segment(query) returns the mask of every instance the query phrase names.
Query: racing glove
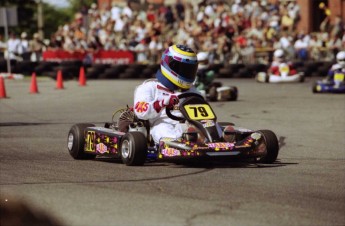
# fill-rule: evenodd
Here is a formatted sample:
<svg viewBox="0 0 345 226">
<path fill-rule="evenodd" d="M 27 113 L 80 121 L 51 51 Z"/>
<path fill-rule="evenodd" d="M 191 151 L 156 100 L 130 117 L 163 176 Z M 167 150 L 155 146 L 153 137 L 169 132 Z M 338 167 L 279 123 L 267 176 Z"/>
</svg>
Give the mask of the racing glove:
<svg viewBox="0 0 345 226">
<path fill-rule="evenodd" d="M 154 102 L 154 108 L 158 114 L 161 110 L 165 107 L 171 108 L 175 105 L 179 103 L 179 100 L 177 96 L 172 94 L 171 95 L 165 96 L 162 100 L 158 100 Z"/>
</svg>

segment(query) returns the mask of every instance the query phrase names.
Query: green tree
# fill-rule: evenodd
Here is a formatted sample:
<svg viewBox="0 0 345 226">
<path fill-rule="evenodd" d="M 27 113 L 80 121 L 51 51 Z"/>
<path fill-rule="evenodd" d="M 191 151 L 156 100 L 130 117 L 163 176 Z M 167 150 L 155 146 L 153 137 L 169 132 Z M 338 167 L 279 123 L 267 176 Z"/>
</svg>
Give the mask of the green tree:
<svg viewBox="0 0 345 226">
<path fill-rule="evenodd" d="M 69 8 L 70 12 L 69 13 L 70 15 L 74 15 L 75 13 L 84 11 L 86 14 L 86 10 L 90 7 L 92 3 L 97 3 L 97 0 L 68 0 L 70 6 Z"/>
<path fill-rule="evenodd" d="M 43 30 L 45 37 L 49 39 L 53 33 L 54 34 L 57 31 L 58 27 L 63 25 L 71 21 L 72 16 L 69 12 L 68 13 L 69 9 L 59 8 L 55 8 L 55 7 L 48 4 L 44 4 L 43 7 L 43 15 L 44 25 Z"/>
<path fill-rule="evenodd" d="M 69 4 L 69 7 L 65 8 L 57 8 L 48 4 L 43 3 L 45 4 L 43 9 L 44 13 L 44 33 L 46 38 L 48 38 L 57 31 L 58 27 L 63 25 L 66 23 L 70 23 L 74 18 L 75 14 L 79 12 L 83 14 L 86 14 L 88 9 L 90 8 L 91 4 L 97 2 L 96 0 L 68 0 Z"/>
<path fill-rule="evenodd" d="M 37 31 L 37 22 L 34 17 L 36 9 L 36 2 L 33 0 L 28 0 L 24 1 L 18 0 L 1 0 L 0 5 L 0 7 L 11 7 L 16 6 L 17 8 L 18 26 L 13 27 L 9 27 L 9 32 L 12 32 L 16 34 L 19 34 L 24 31 L 28 33 L 32 33 L 36 28 Z M 4 29 L 2 26 L 0 31 L 3 35 Z"/>
<path fill-rule="evenodd" d="M 52 5 L 42 2 L 43 10 L 43 31 L 45 38 L 50 38 L 52 34 L 56 32 L 59 26 L 63 25 L 70 22 L 74 19 L 75 13 L 80 12 L 87 13 L 87 10 L 93 2 L 97 2 L 94 0 L 69 0 L 69 7 L 65 8 L 58 8 Z M 34 33 L 38 31 L 38 26 L 37 22 L 38 16 L 37 12 L 38 0 L 0 0 L 0 7 L 10 7 L 17 6 L 18 26 L 14 27 L 9 27 L 9 32 L 13 32 L 18 35 L 22 32 L 27 32 L 30 39 Z M 4 28 L 0 27 L 1 34 L 4 34 Z"/>
</svg>

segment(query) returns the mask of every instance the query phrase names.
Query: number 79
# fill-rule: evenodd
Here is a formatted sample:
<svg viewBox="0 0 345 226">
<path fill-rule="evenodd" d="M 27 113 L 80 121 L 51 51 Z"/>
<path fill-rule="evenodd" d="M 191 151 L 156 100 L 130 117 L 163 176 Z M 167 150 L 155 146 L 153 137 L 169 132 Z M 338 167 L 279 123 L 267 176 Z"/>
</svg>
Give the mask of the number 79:
<svg viewBox="0 0 345 226">
<path fill-rule="evenodd" d="M 198 111 L 202 117 L 207 117 L 208 115 L 208 114 L 205 108 L 203 107 L 190 107 L 190 110 L 191 108 L 194 112 L 194 117 L 197 118 L 198 116 Z"/>
</svg>

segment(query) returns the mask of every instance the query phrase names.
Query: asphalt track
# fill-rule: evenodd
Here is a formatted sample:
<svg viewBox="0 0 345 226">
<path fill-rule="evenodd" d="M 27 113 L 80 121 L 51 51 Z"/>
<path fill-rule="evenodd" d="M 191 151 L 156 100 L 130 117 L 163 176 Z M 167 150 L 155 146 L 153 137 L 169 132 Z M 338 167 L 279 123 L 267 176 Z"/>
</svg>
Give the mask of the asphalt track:
<svg viewBox="0 0 345 226">
<path fill-rule="evenodd" d="M 82 161 L 73 160 L 68 153 L 66 146 L 68 129 L 75 123 L 90 122 L 99 125 L 111 120 L 112 113 L 117 109 L 132 104 L 133 89 L 142 80 L 110 80 L 88 81 L 86 87 L 80 87 L 77 81 L 65 81 L 63 90 L 55 90 L 55 81 L 45 78 L 38 78 L 39 94 L 29 94 L 30 79 L 19 81 L 6 80 L 5 85 L 8 98 L 0 100 L 0 186 L 1 196 L 0 205 L 7 205 L 15 200 L 24 201 L 32 206 L 49 213 L 66 225 L 201 225 L 345 225 L 345 95 L 315 94 L 311 93 L 312 78 L 301 84 L 260 84 L 248 79 L 221 80 L 227 85 L 236 85 L 239 90 L 239 100 L 235 102 L 211 103 L 220 121 L 230 121 L 240 126 L 253 129 L 270 129 L 277 134 L 281 147 L 277 163 L 272 165 L 262 165 L 218 162 L 185 165 L 161 162 L 149 163 L 142 167 L 128 167 L 117 161 L 106 159 Z"/>
</svg>

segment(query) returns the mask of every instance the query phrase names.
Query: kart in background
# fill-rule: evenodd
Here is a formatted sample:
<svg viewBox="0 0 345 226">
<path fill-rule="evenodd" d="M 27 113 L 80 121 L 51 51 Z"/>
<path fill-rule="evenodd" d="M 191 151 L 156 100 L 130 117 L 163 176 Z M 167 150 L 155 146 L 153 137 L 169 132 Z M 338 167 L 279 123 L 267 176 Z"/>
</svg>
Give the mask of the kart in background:
<svg viewBox="0 0 345 226">
<path fill-rule="evenodd" d="M 289 65 L 285 63 L 281 63 L 279 66 L 279 73 L 278 75 L 266 72 L 259 72 L 256 76 L 256 78 L 255 78 L 257 82 L 266 83 L 289 83 L 304 82 L 305 78 L 304 73 L 302 72 L 297 72 L 294 74 L 290 75 L 290 67 Z"/>
<path fill-rule="evenodd" d="M 218 82 L 213 82 L 204 90 L 199 90 L 199 91 L 205 99 L 212 102 L 219 101 L 236 101 L 238 97 L 238 90 L 236 86 L 223 86 L 222 83 Z"/>
<path fill-rule="evenodd" d="M 166 112 L 169 117 L 182 123 L 187 123 L 194 126 L 197 130 L 187 132 L 179 139 L 161 139 L 160 144 L 155 144 L 149 134 L 150 128 L 147 121 L 139 120 L 135 115 L 132 109 L 128 107 L 120 110 L 114 113 L 112 122 L 99 127 L 89 123 L 83 124 L 76 124 L 72 126 L 68 134 L 67 147 L 70 154 L 74 159 L 93 159 L 97 156 L 106 156 L 121 159 L 123 163 L 130 166 L 139 165 L 143 165 L 147 160 L 164 161 L 171 161 L 183 159 L 204 159 L 223 158 L 234 157 L 244 161 L 253 160 L 256 162 L 270 164 L 276 161 L 279 150 L 278 140 L 274 132 L 267 130 L 252 130 L 238 127 L 231 123 L 219 123 L 215 114 L 211 107 L 202 96 L 196 93 L 185 93 L 178 96 L 180 100 L 180 104 L 171 109 L 166 107 Z M 119 114 L 117 120 L 115 119 L 117 114 Z"/>
<path fill-rule="evenodd" d="M 313 93 L 345 93 L 345 77 L 344 73 L 336 73 L 334 76 L 334 80 L 332 81 L 327 79 L 321 80 L 315 82 L 312 88 Z"/>
</svg>

